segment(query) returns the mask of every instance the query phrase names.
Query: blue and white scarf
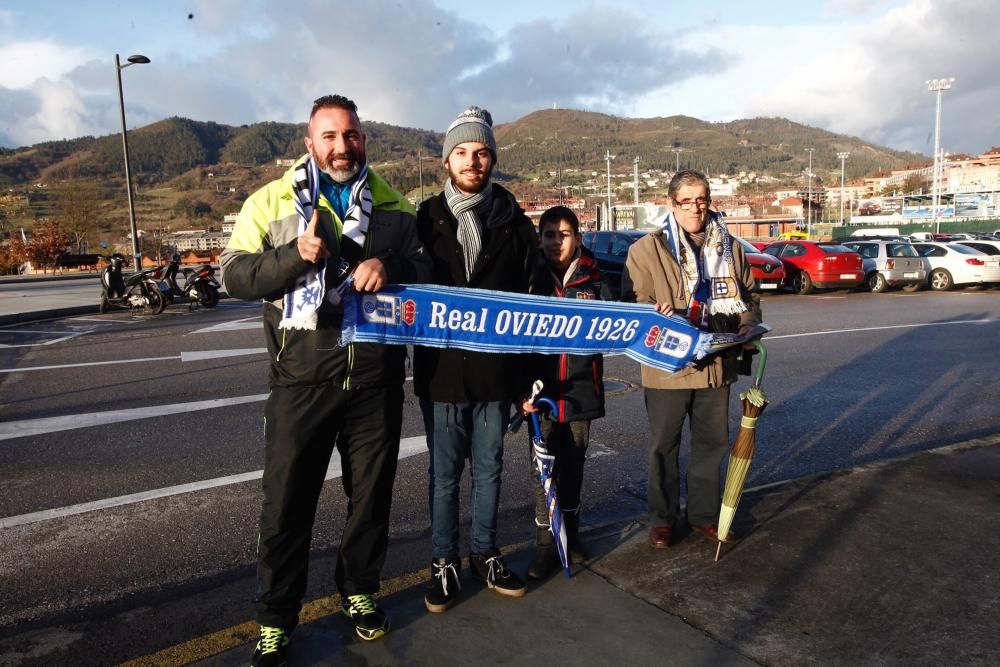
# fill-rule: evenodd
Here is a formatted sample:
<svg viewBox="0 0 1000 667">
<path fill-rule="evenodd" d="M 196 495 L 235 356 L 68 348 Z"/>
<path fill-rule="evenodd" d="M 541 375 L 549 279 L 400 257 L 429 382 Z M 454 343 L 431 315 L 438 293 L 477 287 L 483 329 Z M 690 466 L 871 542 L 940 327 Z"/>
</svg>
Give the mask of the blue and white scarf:
<svg viewBox="0 0 1000 667">
<path fill-rule="evenodd" d="M 687 291 L 689 295 L 688 318 L 695 325 L 703 328 L 707 327 L 710 316 L 716 314 L 737 315 L 750 309 L 743 297 L 736 271 L 733 253 L 733 240 L 721 218 L 717 213 L 709 212 L 706 220 L 704 241 L 699 254 L 692 248 L 686 235 L 679 226 L 672 212 L 668 214 L 663 224 L 664 237 L 669 248 L 687 280 Z"/>
<path fill-rule="evenodd" d="M 347 284 L 346 277 L 354 267 L 348 257 L 360 257 L 364 246 L 372 208 L 372 198 L 367 181 L 368 167 L 366 162 L 357 175 L 351 190 L 349 207 L 346 213 L 338 245 L 340 251 L 335 275 L 330 282 L 333 288 L 327 294 L 327 260 L 318 261 L 296 280 L 295 286 L 284 294 L 283 315 L 278 328 L 315 330 L 318 319 L 318 311 L 324 297 L 334 304 L 339 303 Z M 319 198 L 319 170 L 312 156 L 308 156 L 297 167 L 293 173 L 293 200 L 299 219 L 299 236 L 304 233 L 310 222 Z M 346 247 L 348 243 L 356 244 L 357 248 Z"/>
<path fill-rule="evenodd" d="M 572 299 L 433 285 L 390 285 L 378 293 L 357 293 L 352 290 L 344 300 L 343 333 L 341 343 L 368 342 L 387 344 L 409 344 L 495 353 L 588 354 L 624 354 L 641 363 L 670 372 L 686 367 L 706 355 L 761 335 L 768 328 L 762 325 L 748 335 L 718 334 L 699 330 L 682 317 L 661 315 L 651 305 Z"/>
</svg>

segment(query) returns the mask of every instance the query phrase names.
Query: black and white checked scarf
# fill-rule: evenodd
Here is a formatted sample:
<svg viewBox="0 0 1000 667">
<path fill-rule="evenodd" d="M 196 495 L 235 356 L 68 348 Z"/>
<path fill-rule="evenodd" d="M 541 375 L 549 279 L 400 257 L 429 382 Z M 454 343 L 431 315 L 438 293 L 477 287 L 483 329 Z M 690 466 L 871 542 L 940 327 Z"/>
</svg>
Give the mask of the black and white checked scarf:
<svg viewBox="0 0 1000 667">
<path fill-rule="evenodd" d="M 486 210 L 493 197 L 493 188 L 492 183 L 487 183 L 483 190 L 474 194 L 466 194 L 457 189 L 450 178 L 445 182 L 445 194 L 448 207 L 456 218 L 458 222 L 457 239 L 463 250 L 465 265 L 466 280 L 470 279 L 482 247 L 482 235 L 483 225 L 480 219 L 477 209 Z"/>
<path fill-rule="evenodd" d="M 326 260 L 321 260 L 314 265 L 296 281 L 295 287 L 287 291 L 284 298 L 283 316 L 278 328 L 315 330 L 318 319 L 318 310 L 325 295 L 334 305 L 342 300 L 339 289 L 347 284 L 344 280 L 362 256 L 372 208 L 372 198 L 367 182 L 368 167 L 366 163 L 357 175 L 350 194 L 350 205 L 346 213 L 339 242 L 340 250 L 336 273 L 330 280 L 331 287 L 338 287 L 327 294 Z M 304 233 L 309 224 L 319 196 L 319 169 L 310 155 L 297 166 L 293 174 L 293 201 L 299 218 L 298 235 Z"/>
</svg>

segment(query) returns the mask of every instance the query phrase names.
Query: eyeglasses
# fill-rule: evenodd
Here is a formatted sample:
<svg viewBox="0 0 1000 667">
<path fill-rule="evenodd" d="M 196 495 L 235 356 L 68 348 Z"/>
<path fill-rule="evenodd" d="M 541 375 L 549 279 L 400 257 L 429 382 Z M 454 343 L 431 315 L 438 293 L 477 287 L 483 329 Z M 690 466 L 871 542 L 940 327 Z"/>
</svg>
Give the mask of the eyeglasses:
<svg viewBox="0 0 1000 667">
<path fill-rule="evenodd" d="M 680 201 L 674 200 L 674 203 L 684 210 L 692 210 L 696 208 L 701 209 L 705 209 L 711 204 L 712 200 L 709 198 L 697 198 L 699 199 Z"/>
</svg>

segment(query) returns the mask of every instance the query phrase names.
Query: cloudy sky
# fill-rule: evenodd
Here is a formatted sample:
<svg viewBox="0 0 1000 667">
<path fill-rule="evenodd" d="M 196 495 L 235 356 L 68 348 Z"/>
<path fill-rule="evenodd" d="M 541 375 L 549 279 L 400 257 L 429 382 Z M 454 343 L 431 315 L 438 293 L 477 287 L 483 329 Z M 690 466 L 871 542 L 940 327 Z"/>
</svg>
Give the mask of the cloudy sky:
<svg viewBox="0 0 1000 667">
<path fill-rule="evenodd" d="M 779 116 L 897 148 L 933 153 L 934 96 L 926 90 L 925 79 L 956 76 L 954 87 L 943 95 L 942 144 L 945 151 L 979 154 L 1000 142 L 1000 41 L 994 37 L 1000 18 L 999 0 L 621 0 L 614 2 L 507 0 L 492 3 L 463 0 L 160 0 L 88 0 L 0 0 L 0 146 L 20 146 L 48 140 L 118 132 L 119 124 L 113 55 L 145 54 L 152 62 L 122 71 L 130 128 L 173 115 L 232 124 L 304 120 L 315 96 L 336 91 L 356 99 L 364 119 L 442 131 L 459 110 L 472 103 L 489 108 L 500 123 L 544 107 L 578 108 L 632 117 L 687 115 L 712 121 L 759 116 Z"/>
</svg>

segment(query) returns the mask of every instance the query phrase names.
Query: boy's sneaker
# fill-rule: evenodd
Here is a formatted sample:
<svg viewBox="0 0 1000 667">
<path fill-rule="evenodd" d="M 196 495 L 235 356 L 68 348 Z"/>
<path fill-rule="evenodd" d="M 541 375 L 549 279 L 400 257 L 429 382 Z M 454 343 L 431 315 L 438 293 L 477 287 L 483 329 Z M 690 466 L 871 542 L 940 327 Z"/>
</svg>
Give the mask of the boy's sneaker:
<svg viewBox="0 0 1000 667">
<path fill-rule="evenodd" d="M 500 594 L 513 597 L 522 597 L 526 591 L 526 587 L 523 581 L 507 567 L 498 550 L 487 554 L 470 554 L 469 559 L 470 570 L 478 577 L 484 580 L 488 587 Z"/>
<path fill-rule="evenodd" d="M 383 610 L 377 607 L 372 596 L 368 594 L 348 595 L 343 601 L 343 610 L 355 626 L 356 633 L 361 640 L 371 641 L 384 636 L 390 629 L 389 619 Z"/>
<path fill-rule="evenodd" d="M 260 626 L 260 638 L 256 646 L 251 663 L 251 667 L 286 667 L 286 649 L 289 639 L 288 633 L 280 627 Z"/>
<path fill-rule="evenodd" d="M 459 559 L 455 558 L 433 559 L 431 567 L 431 578 L 425 593 L 425 606 L 430 613 L 442 613 L 452 606 L 457 598 L 457 593 L 461 589 L 459 575 L 461 565 Z"/>
</svg>

